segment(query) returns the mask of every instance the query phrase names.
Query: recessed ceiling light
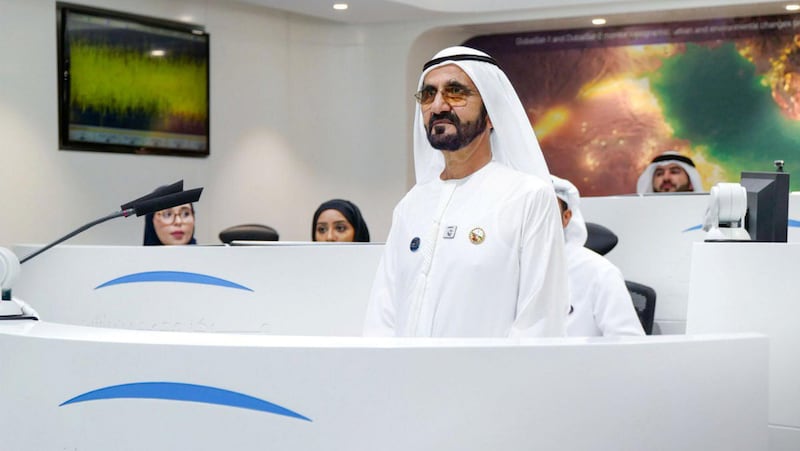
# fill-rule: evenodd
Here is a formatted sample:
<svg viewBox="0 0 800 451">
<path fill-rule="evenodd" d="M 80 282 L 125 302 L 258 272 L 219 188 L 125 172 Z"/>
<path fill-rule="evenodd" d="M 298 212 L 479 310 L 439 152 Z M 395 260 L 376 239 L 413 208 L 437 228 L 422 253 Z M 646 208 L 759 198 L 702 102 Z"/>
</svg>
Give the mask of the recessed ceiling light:
<svg viewBox="0 0 800 451">
<path fill-rule="evenodd" d="M 348 9 L 348 4 L 344 3 L 337 3 L 333 4 L 333 9 L 338 10 L 344 10 Z"/>
<path fill-rule="evenodd" d="M 602 18 L 595 18 L 590 22 L 595 25 L 602 25 L 606 24 L 606 19 Z"/>
<path fill-rule="evenodd" d="M 161 49 L 155 49 L 150 52 L 152 56 L 156 57 L 160 57 L 165 56 L 165 50 Z"/>
<path fill-rule="evenodd" d="M 788 11 L 796 11 L 800 10 L 800 4 L 787 4 L 784 8 Z"/>
</svg>

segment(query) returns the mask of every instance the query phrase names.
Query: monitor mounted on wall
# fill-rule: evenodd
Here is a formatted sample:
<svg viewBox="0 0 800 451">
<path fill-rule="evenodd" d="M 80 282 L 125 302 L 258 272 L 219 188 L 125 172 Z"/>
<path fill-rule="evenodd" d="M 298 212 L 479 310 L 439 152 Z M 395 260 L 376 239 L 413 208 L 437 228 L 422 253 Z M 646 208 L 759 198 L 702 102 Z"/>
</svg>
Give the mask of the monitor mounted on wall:
<svg viewBox="0 0 800 451">
<path fill-rule="evenodd" d="M 59 149 L 190 156 L 207 156 L 209 151 L 209 36 L 201 26 L 57 2 Z"/>
<path fill-rule="evenodd" d="M 745 228 L 753 241 L 770 242 L 787 242 L 789 191 L 789 174 L 782 172 L 742 172 L 740 184 L 745 188 L 747 195 L 747 212 L 745 216 Z"/>
</svg>

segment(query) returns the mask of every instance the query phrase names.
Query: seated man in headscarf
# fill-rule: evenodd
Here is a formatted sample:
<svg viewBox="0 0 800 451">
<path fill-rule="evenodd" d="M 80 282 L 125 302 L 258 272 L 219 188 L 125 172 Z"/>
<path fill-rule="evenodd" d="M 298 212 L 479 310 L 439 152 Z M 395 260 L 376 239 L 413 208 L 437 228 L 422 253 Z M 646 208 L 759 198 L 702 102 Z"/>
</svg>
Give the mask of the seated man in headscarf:
<svg viewBox="0 0 800 451">
<path fill-rule="evenodd" d="M 644 331 L 634 308 L 632 300 L 620 270 L 605 258 L 584 246 L 587 238 L 587 229 L 579 207 L 580 197 L 578 189 L 568 180 L 553 176 L 553 184 L 562 214 L 571 306 L 567 322 L 567 336 L 599 336 L 644 335 Z"/>
<path fill-rule="evenodd" d="M 703 192 L 702 180 L 692 160 L 674 151 L 667 151 L 655 157 L 639 177 L 637 184 L 637 193 L 688 192 Z"/>
<path fill-rule="evenodd" d="M 480 51 L 464 47 L 452 47 L 440 52 L 424 66 L 418 87 L 414 129 L 414 152 L 417 183 L 395 207 L 392 224 L 372 290 L 364 328 L 365 335 L 452 337 L 563 336 L 569 307 L 561 223 L 549 173 L 531 125 L 512 86 L 493 58 Z"/>
</svg>

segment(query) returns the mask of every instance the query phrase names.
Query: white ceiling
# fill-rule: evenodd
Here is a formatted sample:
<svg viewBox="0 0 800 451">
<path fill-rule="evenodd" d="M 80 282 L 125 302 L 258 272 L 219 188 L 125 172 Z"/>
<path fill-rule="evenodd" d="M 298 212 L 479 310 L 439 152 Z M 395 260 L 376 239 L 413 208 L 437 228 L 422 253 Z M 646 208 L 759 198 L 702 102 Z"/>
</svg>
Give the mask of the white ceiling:
<svg viewBox="0 0 800 451">
<path fill-rule="evenodd" d="M 458 18 L 463 25 L 487 23 L 487 17 L 500 16 L 505 18 L 530 17 L 534 18 L 519 22 L 520 30 L 586 27 L 591 17 L 602 15 L 608 19 L 608 26 L 638 23 L 658 22 L 761 15 L 786 14 L 783 6 L 791 1 L 776 2 L 772 0 L 522 0 L 240 0 L 251 4 L 346 24 L 374 24 L 398 22 L 419 22 Z M 348 3 L 349 7 L 346 11 L 336 11 L 331 6 L 338 2 Z"/>
<path fill-rule="evenodd" d="M 262 6 L 308 16 L 344 23 L 357 24 L 380 23 L 401 21 L 414 21 L 432 14 L 431 10 L 419 8 L 405 1 L 385 0 L 240 0 L 246 3 Z M 349 9 L 342 11 L 337 11 L 332 8 L 333 3 L 348 3 Z M 432 13 L 438 15 L 442 13 Z"/>
</svg>

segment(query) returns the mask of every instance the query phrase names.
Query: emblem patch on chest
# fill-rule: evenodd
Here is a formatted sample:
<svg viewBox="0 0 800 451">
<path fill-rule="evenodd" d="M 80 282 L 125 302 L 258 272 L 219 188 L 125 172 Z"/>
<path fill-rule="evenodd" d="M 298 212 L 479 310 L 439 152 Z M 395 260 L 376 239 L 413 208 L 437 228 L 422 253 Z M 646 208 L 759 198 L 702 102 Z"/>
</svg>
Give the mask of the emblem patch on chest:
<svg viewBox="0 0 800 451">
<path fill-rule="evenodd" d="M 485 233 L 483 229 L 479 228 L 475 228 L 470 231 L 469 235 L 469 239 L 471 243 L 478 245 L 483 243 L 485 239 Z"/>
<path fill-rule="evenodd" d="M 455 236 L 457 228 L 457 226 L 447 226 L 445 229 L 443 237 L 445 239 L 453 239 Z"/>
</svg>

